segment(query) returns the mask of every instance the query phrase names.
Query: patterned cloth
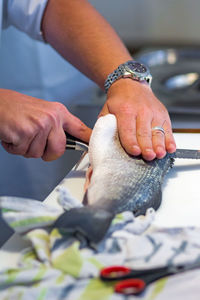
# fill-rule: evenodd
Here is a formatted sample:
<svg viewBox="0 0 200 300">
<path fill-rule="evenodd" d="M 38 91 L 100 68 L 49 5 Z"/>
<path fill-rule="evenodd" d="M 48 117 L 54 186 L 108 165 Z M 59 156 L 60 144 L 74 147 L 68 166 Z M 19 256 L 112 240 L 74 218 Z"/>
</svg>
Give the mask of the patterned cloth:
<svg viewBox="0 0 200 300">
<path fill-rule="evenodd" d="M 200 270 L 195 270 L 162 279 L 152 284 L 139 296 L 125 296 L 114 293 L 114 284 L 102 282 L 99 278 L 99 272 L 103 267 L 113 265 L 123 265 L 133 268 L 147 268 L 172 264 L 193 262 L 200 260 L 200 228 L 181 228 L 167 229 L 155 228 L 152 224 L 155 212 L 150 208 L 146 215 L 135 218 L 131 212 L 125 212 L 116 216 L 111 225 L 104 239 L 98 244 L 96 249 L 91 249 L 84 239 L 78 240 L 72 235 L 63 235 L 55 228 L 51 226 L 56 219 L 64 210 L 81 204 L 70 196 L 67 190 L 59 189 L 58 200 L 60 207 L 56 208 L 35 200 L 7 197 L 0 197 L 0 203 L 4 219 L 12 228 L 30 242 L 30 247 L 23 250 L 20 256 L 17 268 L 0 271 L 0 299 L 41 300 L 45 299 L 52 300 L 62 299 L 73 300 L 113 300 L 136 299 L 154 300 L 183 299 L 199 299 Z"/>
</svg>

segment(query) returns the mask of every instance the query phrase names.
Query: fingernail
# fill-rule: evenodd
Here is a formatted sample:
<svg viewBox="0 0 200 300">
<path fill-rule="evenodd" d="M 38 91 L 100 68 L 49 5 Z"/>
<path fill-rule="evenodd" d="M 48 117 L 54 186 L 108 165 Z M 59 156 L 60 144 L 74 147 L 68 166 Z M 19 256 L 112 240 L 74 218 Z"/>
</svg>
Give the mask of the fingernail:
<svg viewBox="0 0 200 300">
<path fill-rule="evenodd" d="M 140 148 L 139 147 L 139 146 L 134 145 L 133 147 L 133 151 L 134 155 L 139 155 L 141 152 Z"/>
<path fill-rule="evenodd" d="M 166 150 L 162 147 L 158 146 L 156 149 L 156 152 L 160 153 L 164 153 L 165 151 Z"/>
<path fill-rule="evenodd" d="M 145 149 L 146 154 L 147 153 L 152 153 L 150 152 L 154 153 L 154 151 L 152 149 L 149 148 Z"/>
<path fill-rule="evenodd" d="M 169 152 L 171 153 L 175 151 L 176 150 L 176 146 L 173 144 L 169 144 L 168 151 Z"/>
<path fill-rule="evenodd" d="M 156 154 L 152 149 L 148 148 L 144 150 L 144 154 L 147 159 L 149 160 L 153 159 L 156 155 Z"/>
<path fill-rule="evenodd" d="M 146 160 L 150 161 L 148 160 L 153 160 L 156 156 L 155 152 L 151 149 L 148 148 L 144 150 L 143 156 Z"/>
<path fill-rule="evenodd" d="M 159 159 L 163 158 L 166 154 L 166 152 L 164 148 L 159 146 L 156 148 L 156 155 L 158 159 Z"/>
</svg>

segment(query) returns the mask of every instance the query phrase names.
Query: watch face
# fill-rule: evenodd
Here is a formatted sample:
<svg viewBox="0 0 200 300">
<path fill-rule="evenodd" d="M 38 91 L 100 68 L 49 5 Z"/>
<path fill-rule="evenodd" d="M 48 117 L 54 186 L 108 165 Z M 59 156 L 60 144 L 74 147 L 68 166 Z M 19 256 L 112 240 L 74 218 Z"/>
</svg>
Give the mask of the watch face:
<svg viewBox="0 0 200 300">
<path fill-rule="evenodd" d="M 145 67 L 143 64 L 142 64 L 138 62 L 130 61 L 128 62 L 127 63 L 127 64 L 131 71 L 139 73 L 146 73 L 147 71 L 146 65 Z"/>
</svg>

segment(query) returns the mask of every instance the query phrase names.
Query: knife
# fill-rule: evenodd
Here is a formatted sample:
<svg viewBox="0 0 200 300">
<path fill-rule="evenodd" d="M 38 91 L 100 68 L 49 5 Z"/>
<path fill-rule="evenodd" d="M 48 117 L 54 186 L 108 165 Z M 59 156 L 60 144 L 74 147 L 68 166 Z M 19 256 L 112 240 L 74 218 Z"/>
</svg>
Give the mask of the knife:
<svg viewBox="0 0 200 300">
<path fill-rule="evenodd" d="M 200 150 L 184 149 L 176 149 L 176 152 L 174 153 L 172 153 L 172 155 L 174 154 L 175 159 L 176 158 L 189 159 L 200 159 Z"/>
<path fill-rule="evenodd" d="M 87 152 L 88 150 L 88 144 L 77 138 L 73 136 L 66 132 L 65 131 L 66 139 L 66 150 L 75 150 Z"/>
<path fill-rule="evenodd" d="M 88 151 L 88 145 L 79 139 L 75 138 L 75 137 L 65 132 L 67 140 L 66 147 L 66 149 L 73 150 L 84 151 Z M 177 149 L 175 153 L 172 153 L 172 156 L 173 154 L 175 158 L 190 159 L 200 159 L 200 150 L 184 149 Z"/>
</svg>

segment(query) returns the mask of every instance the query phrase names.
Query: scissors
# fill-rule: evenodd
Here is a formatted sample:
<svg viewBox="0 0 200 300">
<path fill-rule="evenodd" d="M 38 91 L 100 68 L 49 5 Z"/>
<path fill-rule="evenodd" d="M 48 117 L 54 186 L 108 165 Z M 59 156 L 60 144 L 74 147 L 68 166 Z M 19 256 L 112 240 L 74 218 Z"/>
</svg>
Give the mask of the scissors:
<svg viewBox="0 0 200 300">
<path fill-rule="evenodd" d="M 102 281 L 120 281 L 116 283 L 114 288 L 116 293 L 120 293 L 126 295 L 138 295 L 144 291 L 149 284 L 157 280 L 167 276 L 173 275 L 193 269 L 200 268 L 200 261 L 198 261 L 191 263 L 186 264 L 172 265 L 164 267 L 153 268 L 149 269 L 131 269 L 127 267 L 123 266 L 113 266 L 107 267 L 102 269 L 100 273 L 100 277 Z"/>
<path fill-rule="evenodd" d="M 66 149 L 70 150 L 87 151 L 88 151 L 88 144 L 87 144 L 79 139 L 73 136 L 66 132 L 65 133 L 67 142 L 66 143 Z"/>
</svg>

